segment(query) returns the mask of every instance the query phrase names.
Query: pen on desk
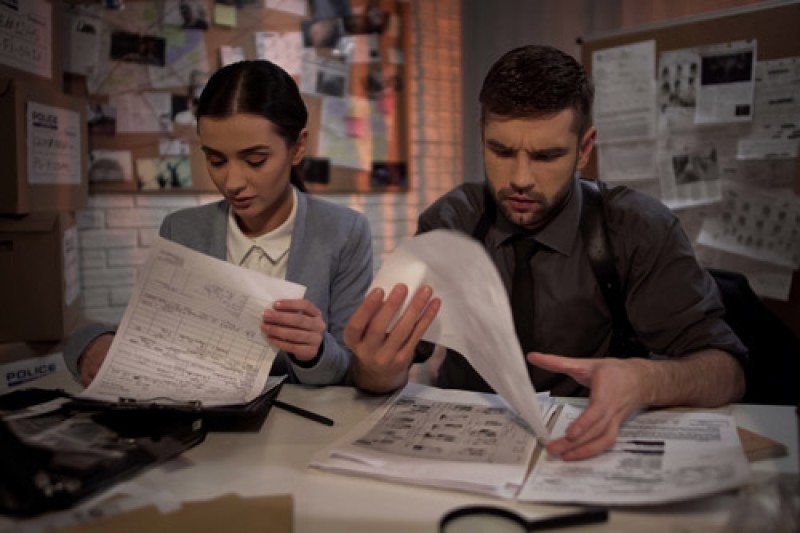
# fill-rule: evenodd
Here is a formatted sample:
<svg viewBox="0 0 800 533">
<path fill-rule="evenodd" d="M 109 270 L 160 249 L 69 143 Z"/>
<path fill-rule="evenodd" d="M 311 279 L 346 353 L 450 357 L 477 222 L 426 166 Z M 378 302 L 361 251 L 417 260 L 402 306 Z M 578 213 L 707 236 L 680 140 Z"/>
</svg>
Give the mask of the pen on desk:
<svg viewBox="0 0 800 533">
<path fill-rule="evenodd" d="M 548 518 L 534 520 L 529 523 L 529 531 L 535 531 L 553 528 L 569 527 L 604 522 L 608 521 L 608 509 L 604 508 L 589 508 L 576 512 Z"/>
<path fill-rule="evenodd" d="M 274 406 L 301 416 L 313 421 L 329 426 L 334 425 L 334 421 L 331 419 L 316 413 L 307 410 L 291 404 L 286 403 L 280 400 L 275 399 L 271 401 Z"/>
</svg>

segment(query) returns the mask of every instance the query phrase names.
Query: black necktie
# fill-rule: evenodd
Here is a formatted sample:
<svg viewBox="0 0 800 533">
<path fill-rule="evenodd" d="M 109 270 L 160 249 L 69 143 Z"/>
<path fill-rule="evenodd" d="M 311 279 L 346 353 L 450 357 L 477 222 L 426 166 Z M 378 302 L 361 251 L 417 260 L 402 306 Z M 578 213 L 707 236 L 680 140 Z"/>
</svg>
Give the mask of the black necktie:
<svg viewBox="0 0 800 533">
<path fill-rule="evenodd" d="M 511 303 L 515 329 L 524 353 L 526 354 L 533 349 L 533 317 L 534 313 L 533 298 L 533 283 L 530 263 L 533 255 L 537 249 L 537 242 L 529 238 L 518 238 L 513 241 L 513 246 L 515 254 L 515 266 L 512 280 L 511 295 Z"/>
</svg>

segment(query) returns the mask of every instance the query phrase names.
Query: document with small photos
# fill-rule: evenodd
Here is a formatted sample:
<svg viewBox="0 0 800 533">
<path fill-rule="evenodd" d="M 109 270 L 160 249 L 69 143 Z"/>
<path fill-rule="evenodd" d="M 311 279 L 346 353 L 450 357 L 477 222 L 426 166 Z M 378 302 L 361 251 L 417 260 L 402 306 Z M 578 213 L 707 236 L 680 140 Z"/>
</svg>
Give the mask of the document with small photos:
<svg viewBox="0 0 800 533">
<path fill-rule="evenodd" d="M 630 418 L 622 427 L 616 445 L 599 456 L 578 462 L 567 462 L 547 454 L 538 444 L 531 430 L 498 395 L 455 390 L 445 390 L 409 383 L 342 438 L 317 453 L 312 459 L 310 467 L 343 474 L 363 476 L 389 481 L 477 493 L 520 501 L 606 505 L 656 504 L 699 497 L 745 485 L 749 477 L 749 466 L 736 430 L 735 419 L 727 412 L 671 409 L 644 411 Z M 538 393 L 537 398 L 547 419 L 551 421 L 553 438 L 563 435 L 569 423 L 580 414 L 582 408 L 556 402 L 545 393 Z"/>
<path fill-rule="evenodd" d="M 459 390 L 446 390 L 410 383 L 337 442 L 323 450 L 311 460 L 311 467 L 347 474 L 361 475 L 394 481 L 446 488 L 509 498 L 514 497 L 523 483 L 536 442 L 532 432 L 499 396 Z M 537 396 L 544 412 L 550 403 L 547 393 Z"/>
</svg>

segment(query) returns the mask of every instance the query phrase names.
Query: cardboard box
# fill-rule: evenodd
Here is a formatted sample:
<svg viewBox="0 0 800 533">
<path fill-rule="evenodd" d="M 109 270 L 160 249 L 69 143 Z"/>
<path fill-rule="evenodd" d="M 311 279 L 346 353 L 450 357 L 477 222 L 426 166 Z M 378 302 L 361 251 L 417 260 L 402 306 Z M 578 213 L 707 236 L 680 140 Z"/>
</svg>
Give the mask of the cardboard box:
<svg viewBox="0 0 800 533">
<path fill-rule="evenodd" d="M 46 341 L 63 339 L 71 333 L 80 316 L 78 241 L 78 233 L 74 214 L 70 212 L 53 212 L 49 213 L 37 213 L 21 216 L 0 216 L 0 292 L 3 296 L 0 305 L 0 342 L 23 341 Z"/>
<path fill-rule="evenodd" d="M 0 214 L 20 214 L 36 212 L 70 211 L 85 208 L 88 196 L 88 136 L 86 100 L 64 94 L 45 83 L 31 81 L 0 79 L 0 152 L 0 159 L 3 163 L 0 173 Z"/>
</svg>

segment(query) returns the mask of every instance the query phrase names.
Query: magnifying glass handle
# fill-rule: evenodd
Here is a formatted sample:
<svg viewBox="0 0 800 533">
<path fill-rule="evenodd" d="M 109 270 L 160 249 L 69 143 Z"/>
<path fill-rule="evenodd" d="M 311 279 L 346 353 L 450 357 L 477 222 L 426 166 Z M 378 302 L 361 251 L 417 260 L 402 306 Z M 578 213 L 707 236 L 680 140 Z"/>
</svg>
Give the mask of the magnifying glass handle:
<svg viewBox="0 0 800 533">
<path fill-rule="evenodd" d="M 576 512 L 553 517 L 530 521 L 528 531 L 536 531 L 564 527 L 576 526 L 588 524 L 606 522 L 608 519 L 608 510 L 605 508 L 589 508 Z"/>
</svg>

